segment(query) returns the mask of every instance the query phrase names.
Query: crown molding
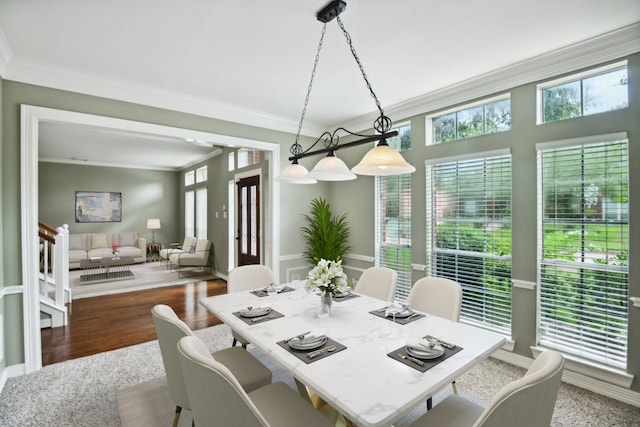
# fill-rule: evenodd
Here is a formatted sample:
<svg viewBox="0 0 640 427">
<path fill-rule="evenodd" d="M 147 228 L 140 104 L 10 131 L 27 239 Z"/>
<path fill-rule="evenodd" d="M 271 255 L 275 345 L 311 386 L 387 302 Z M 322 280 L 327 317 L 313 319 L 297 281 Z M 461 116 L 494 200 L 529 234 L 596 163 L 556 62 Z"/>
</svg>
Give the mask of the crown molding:
<svg viewBox="0 0 640 427">
<path fill-rule="evenodd" d="M 461 103 L 509 90 L 518 86 L 551 78 L 567 73 L 622 58 L 640 51 L 640 22 L 617 30 L 555 50 L 449 86 L 385 108 L 385 113 L 397 122 L 416 115 L 429 113 Z M 373 112 L 338 125 L 350 129 L 362 130 L 371 128 L 371 124 L 378 115 Z"/>
<path fill-rule="evenodd" d="M 405 101 L 385 108 L 387 115 L 402 120 L 416 115 L 428 113 L 460 103 L 508 90 L 514 87 L 542 80 L 623 57 L 640 51 L 640 22 L 545 54 L 522 61 L 482 75 Z M 0 28 L 0 75 L 4 79 L 108 98 L 214 118 L 283 132 L 296 133 L 298 123 L 288 119 L 200 97 L 186 95 L 151 86 L 137 85 L 104 77 L 22 60 L 15 58 Z M 329 127 L 342 127 L 359 130 L 369 129 L 378 112 L 371 113 Z M 307 122 L 305 126 L 305 135 L 321 134 L 327 127 Z"/>
<path fill-rule="evenodd" d="M 3 54 L 2 44 L 2 36 L 0 33 L 0 75 L 7 80 L 47 87 L 139 104 L 213 118 L 263 128 L 292 133 L 296 133 L 298 128 L 297 122 L 273 115 L 201 97 L 182 94 L 157 87 L 124 81 L 61 67 L 57 67 L 13 57 L 9 51 Z M 306 134 L 323 133 L 322 127 L 312 123 L 305 124 Z M 5 47 L 9 49 L 5 39 Z"/>
</svg>

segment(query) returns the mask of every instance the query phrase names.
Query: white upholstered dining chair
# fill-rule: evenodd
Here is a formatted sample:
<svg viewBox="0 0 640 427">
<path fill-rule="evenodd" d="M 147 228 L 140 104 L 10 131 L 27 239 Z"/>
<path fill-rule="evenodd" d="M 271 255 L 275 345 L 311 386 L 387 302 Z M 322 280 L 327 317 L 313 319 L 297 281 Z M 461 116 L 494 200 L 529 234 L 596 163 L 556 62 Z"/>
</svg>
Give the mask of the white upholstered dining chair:
<svg viewBox="0 0 640 427">
<path fill-rule="evenodd" d="M 249 392 L 243 389 L 233 373 L 224 365 L 209 354 L 203 342 L 197 337 L 190 336 L 180 339 L 177 349 L 196 427 L 233 426 L 251 427 L 256 426 L 270 426 L 287 427 L 291 426 L 318 427 L 332 427 L 332 423 L 291 388 L 282 382 L 276 382 Z"/>
<path fill-rule="evenodd" d="M 456 282 L 447 278 L 437 277 L 426 277 L 417 280 L 412 287 L 406 302 L 413 309 L 457 322 L 459 321 L 462 301 L 462 287 Z M 427 399 L 427 408 L 431 410 L 432 404 L 432 398 Z M 454 380 L 451 384 L 455 394 L 457 394 L 457 388 Z"/>
<path fill-rule="evenodd" d="M 182 409 L 191 409 L 181 367 L 178 359 L 177 344 L 180 339 L 186 336 L 194 336 L 188 325 L 178 318 L 172 308 L 166 305 L 160 304 L 152 307 L 152 315 L 158 339 L 170 394 L 176 408 L 173 426 L 177 426 Z M 245 390 L 250 391 L 270 383 L 272 379 L 272 372 L 245 350 L 239 347 L 233 347 L 214 352 L 212 356 L 234 373 L 237 379 Z"/>
<path fill-rule="evenodd" d="M 267 266 L 257 264 L 249 265 L 239 266 L 230 271 L 227 280 L 227 292 L 230 293 L 261 288 L 264 288 L 275 281 L 273 273 Z M 238 334 L 232 331 L 233 339 L 232 347 L 239 342 L 243 347 L 247 348 L 248 342 Z"/>
<path fill-rule="evenodd" d="M 462 298 L 462 288 L 458 283 L 452 280 L 440 277 L 426 277 L 417 280 L 412 287 L 408 296 L 407 302 L 413 309 L 454 321 L 459 322 Z"/>
<path fill-rule="evenodd" d="M 413 423 L 412 427 L 432 426 L 453 427 L 501 427 L 506 426 L 529 427 L 548 427 L 551 422 L 560 385 L 564 363 L 563 356 L 557 351 L 545 351 L 539 355 L 523 377 L 508 384 L 500 389 L 486 408 L 457 395 L 449 396 Z"/>
<path fill-rule="evenodd" d="M 391 268 L 374 266 L 365 270 L 361 275 L 354 290 L 356 292 L 386 301 L 393 301 L 395 294 L 397 282 L 397 272 Z"/>
</svg>

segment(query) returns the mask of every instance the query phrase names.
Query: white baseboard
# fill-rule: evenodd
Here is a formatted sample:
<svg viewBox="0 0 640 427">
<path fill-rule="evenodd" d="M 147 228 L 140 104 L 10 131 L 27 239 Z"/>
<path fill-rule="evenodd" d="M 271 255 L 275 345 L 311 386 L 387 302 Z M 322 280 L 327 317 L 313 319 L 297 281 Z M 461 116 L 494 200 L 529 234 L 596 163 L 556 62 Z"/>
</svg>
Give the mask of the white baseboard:
<svg viewBox="0 0 640 427">
<path fill-rule="evenodd" d="M 583 374 L 571 371 L 565 367 L 562 380 L 567 383 L 590 391 L 625 403 L 636 407 L 640 407 L 640 393 L 593 378 Z M 497 350 L 491 357 L 522 368 L 528 369 L 532 363 L 533 359 L 503 350 Z"/>
</svg>

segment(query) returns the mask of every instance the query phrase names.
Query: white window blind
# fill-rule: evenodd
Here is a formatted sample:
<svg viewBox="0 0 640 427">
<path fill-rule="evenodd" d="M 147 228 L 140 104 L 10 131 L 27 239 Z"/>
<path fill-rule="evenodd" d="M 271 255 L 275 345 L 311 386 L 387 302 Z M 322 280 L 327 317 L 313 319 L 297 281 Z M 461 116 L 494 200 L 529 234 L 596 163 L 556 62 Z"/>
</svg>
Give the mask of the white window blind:
<svg viewBox="0 0 640 427">
<path fill-rule="evenodd" d="M 427 275 L 449 278 L 459 283 L 463 290 L 461 320 L 510 336 L 511 332 L 511 155 L 501 155 L 443 163 L 426 162 L 427 214 Z"/>
<path fill-rule="evenodd" d="M 628 242 L 629 238 L 628 169 L 628 144 L 626 139 L 610 140 L 608 135 L 594 143 L 594 137 L 569 145 L 566 141 L 558 147 L 547 145 L 538 148 L 539 266 L 539 342 L 543 346 L 557 349 L 612 366 L 626 368 L 628 321 Z"/>
<path fill-rule="evenodd" d="M 207 188 L 198 188 L 196 191 L 196 209 L 195 213 L 196 229 L 196 237 L 199 239 L 207 239 Z"/>
<path fill-rule="evenodd" d="M 185 228 L 185 236 L 191 236 L 195 237 L 195 210 L 194 212 L 195 204 L 195 194 L 193 190 L 185 191 L 185 216 L 184 220 Z"/>
<path fill-rule="evenodd" d="M 397 272 L 398 276 L 396 291 L 396 298 L 403 301 L 407 298 L 412 285 L 411 264 L 412 260 L 411 237 L 411 174 L 380 177 L 375 177 L 375 265 L 392 268 Z M 402 152 L 411 149 L 411 127 L 408 123 L 398 125 L 399 136 L 386 140 L 390 146 Z"/>
<path fill-rule="evenodd" d="M 411 175 L 406 174 L 396 176 L 376 177 L 376 245 L 375 259 L 376 265 L 392 268 L 398 273 L 396 292 L 396 298 L 403 301 L 407 298 L 412 285 L 411 266 L 412 259 L 411 240 Z"/>
</svg>

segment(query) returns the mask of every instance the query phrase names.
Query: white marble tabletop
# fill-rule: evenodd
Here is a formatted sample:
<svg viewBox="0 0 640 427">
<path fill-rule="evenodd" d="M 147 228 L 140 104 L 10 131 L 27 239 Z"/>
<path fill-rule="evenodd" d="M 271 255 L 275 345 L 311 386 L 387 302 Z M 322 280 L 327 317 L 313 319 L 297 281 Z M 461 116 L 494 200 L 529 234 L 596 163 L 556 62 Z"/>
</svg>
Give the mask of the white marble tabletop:
<svg viewBox="0 0 640 427">
<path fill-rule="evenodd" d="M 297 289 L 292 292 L 281 293 L 274 297 L 258 297 L 246 291 L 201 299 L 200 303 L 221 320 L 286 369 L 297 379 L 309 387 L 356 424 L 362 426 L 388 426 L 454 380 L 502 346 L 505 341 L 503 336 L 479 328 L 429 315 L 402 326 L 368 312 L 387 306 L 386 302 L 363 295 L 359 297 L 333 303 L 331 316 L 323 319 L 316 317 L 321 297 L 306 292 L 301 283 L 289 285 Z M 391 358 L 386 354 L 427 334 L 462 347 L 462 350 L 424 373 Z M 348 347 L 347 349 L 308 364 L 302 361 L 278 345 L 277 342 L 310 330 L 318 334 L 322 333 Z M 285 317 L 249 325 L 232 313 L 249 306 L 259 307 L 269 303 Z"/>
</svg>

